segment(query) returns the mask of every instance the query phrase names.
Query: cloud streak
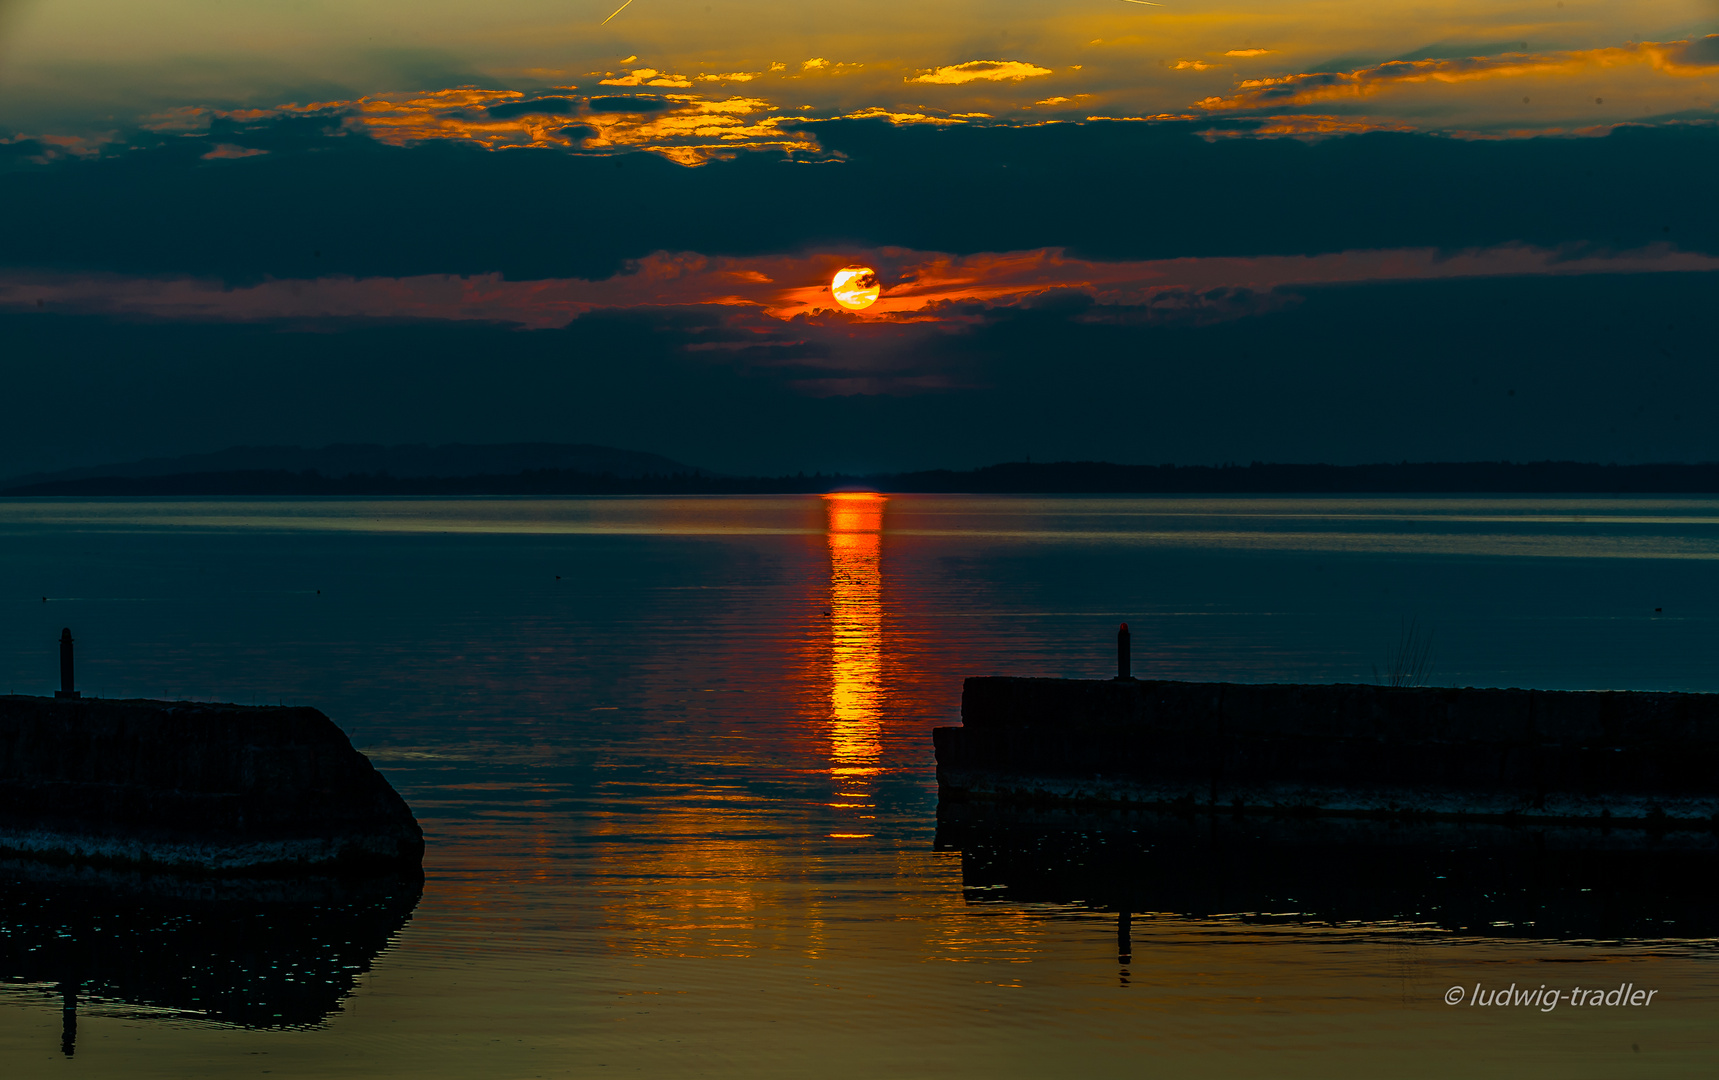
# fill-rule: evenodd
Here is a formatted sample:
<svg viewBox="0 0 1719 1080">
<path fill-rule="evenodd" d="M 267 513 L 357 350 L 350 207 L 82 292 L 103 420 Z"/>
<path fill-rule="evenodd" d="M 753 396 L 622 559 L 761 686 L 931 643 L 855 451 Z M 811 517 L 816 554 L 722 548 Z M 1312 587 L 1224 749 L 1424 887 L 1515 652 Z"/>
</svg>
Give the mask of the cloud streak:
<svg viewBox="0 0 1719 1080">
<path fill-rule="evenodd" d="M 1149 308 L 1163 299 L 1229 289 L 1265 293 L 1288 286 L 1506 276 L 1719 271 L 1719 258 L 1683 252 L 1662 244 L 1616 254 L 1575 254 L 1517 244 L 1452 253 L 1428 249 L 1353 251 L 1314 256 L 1216 257 L 1107 262 L 1070 258 L 1058 248 L 961 256 L 897 248 L 737 258 L 661 252 L 631 262 L 622 273 L 603 279 L 555 278 L 519 281 L 493 274 L 272 280 L 237 289 L 206 279 L 10 272 L 0 276 L 0 309 L 90 313 L 186 321 L 230 321 L 380 319 L 484 321 L 535 329 L 559 327 L 597 310 L 702 306 L 745 311 L 770 322 L 829 320 L 839 324 L 961 322 L 973 308 L 1018 305 L 1061 293 L 1077 293 L 1110 308 Z M 882 297 L 862 314 L 839 310 L 826 288 L 833 271 L 857 260 L 877 268 L 885 288 Z"/>
<path fill-rule="evenodd" d="M 518 148 L 652 151 L 683 165 L 698 165 L 745 147 L 815 151 L 818 145 L 809 132 L 790 130 L 798 118 L 776 115 L 781 107 L 761 98 L 738 96 L 716 99 L 700 95 L 656 92 L 629 96 L 601 95 L 587 99 L 572 94 L 532 97 L 520 92 L 462 87 L 434 91 L 239 110 L 181 109 L 159 116 L 151 126 L 157 131 L 191 132 L 220 121 L 235 125 L 264 125 L 285 118 L 323 115 L 347 130 L 361 132 L 386 145 L 405 147 L 436 141 L 464 141 L 492 150 Z M 646 87 L 690 87 L 688 80 L 602 80 L 602 84 Z M 246 149 L 235 142 L 208 156 L 229 158 L 264 152 Z"/>
<path fill-rule="evenodd" d="M 954 65 L 940 67 L 905 80 L 912 83 L 947 85 L 959 85 L 977 81 L 1021 81 L 1028 78 L 1046 76 L 1053 73 L 1050 69 L 1019 61 L 976 60 Z"/>
<path fill-rule="evenodd" d="M 1240 82 L 1240 94 L 1210 97 L 1194 104 L 1207 112 L 1290 108 L 1344 99 L 1368 97 L 1404 85 L 1434 83 L 1456 84 L 1491 79 L 1543 75 L 1569 75 L 1596 69 L 1645 66 L 1672 76 L 1703 76 L 1719 73 L 1719 35 L 1668 43 L 1649 42 L 1588 50 L 1532 54 L 1515 53 L 1483 57 L 1395 61 L 1347 72 L 1316 72 Z"/>
</svg>

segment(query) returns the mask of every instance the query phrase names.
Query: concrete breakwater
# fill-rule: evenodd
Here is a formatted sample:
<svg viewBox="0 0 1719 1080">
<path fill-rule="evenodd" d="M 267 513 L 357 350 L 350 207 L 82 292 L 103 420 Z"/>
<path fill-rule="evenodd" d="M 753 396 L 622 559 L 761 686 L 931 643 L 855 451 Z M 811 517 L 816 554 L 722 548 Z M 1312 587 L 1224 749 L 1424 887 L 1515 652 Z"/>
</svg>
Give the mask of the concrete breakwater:
<svg viewBox="0 0 1719 1080">
<path fill-rule="evenodd" d="M 87 862 L 142 865 L 195 873 L 322 873 L 419 867 L 424 847 L 422 832 L 406 803 L 330 719 L 316 709 L 153 701 L 0 696 L 0 852 Z"/>
<path fill-rule="evenodd" d="M 934 729 L 939 783 L 945 799 L 1132 805 L 1191 811 L 1257 812 L 1515 822 L 1579 822 L 1660 829 L 1719 828 L 1719 695 L 1331 685 L 1201 683 L 1126 679 L 1099 681 L 996 677 L 967 679 L 962 693 L 962 726 Z"/>
</svg>

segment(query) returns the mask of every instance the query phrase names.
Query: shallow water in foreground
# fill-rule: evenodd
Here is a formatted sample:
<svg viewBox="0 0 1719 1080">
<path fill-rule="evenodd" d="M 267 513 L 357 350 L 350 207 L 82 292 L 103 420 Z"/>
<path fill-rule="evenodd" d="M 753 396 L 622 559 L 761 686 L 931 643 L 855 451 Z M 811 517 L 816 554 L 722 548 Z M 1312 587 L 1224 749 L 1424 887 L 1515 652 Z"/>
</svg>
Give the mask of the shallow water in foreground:
<svg viewBox="0 0 1719 1080">
<path fill-rule="evenodd" d="M 1719 1063 L 1713 901 L 1679 884 L 1692 859 L 1713 859 L 1712 836 L 1611 838 L 1622 873 L 1555 838 L 1239 833 L 1230 822 L 1004 823 L 975 839 L 947 805 L 942 836 L 928 729 L 957 719 L 962 676 L 999 673 L 1108 677 L 1116 622 L 1131 623 L 1137 675 L 1241 680 L 1370 681 L 1389 666 L 1406 621 L 1433 634 L 1433 681 L 1459 685 L 1719 691 L 1719 499 L 1417 498 L 1013 498 L 898 496 L 884 502 L 809 498 L 486 500 L 46 500 L 0 503 L 0 693 L 51 691 L 59 627 L 75 628 L 81 688 L 92 694 L 312 704 L 336 719 L 409 800 L 430 838 L 422 900 L 379 954 L 365 944 L 399 924 L 315 897 L 195 897 L 158 886 L 143 908 L 123 882 L 77 917 L 31 908 L 40 942 L 73 942 L 102 973 L 127 960 L 126 945 L 175 926 L 210 957 L 254 998 L 219 1023 L 145 980 L 92 982 L 77 1005 L 74 1056 L 63 1054 L 63 987 L 0 948 L 0 1067 L 10 1076 L 1136 1076 L 1696 1076 Z M 1646 1007 L 1450 1007 L 1447 989 L 1636 987 L 1658 991 Z M 1119 963 L 1114 863 L 1124 838 L 1144 852 L 1130 869 L 1131 955 Z M 52 903 L 76 884 L 3 864 L 12 893 Z M 259 935 L 229 919 L 237 903 L 294 930 Z M 1036 854 L 1031 874 L 997 852 L 1019 841 Z M 1528 842 L 1552 852 L 1519 874 Z M 323 957 L 318 926 L 345 936 Z"/>
</svg>

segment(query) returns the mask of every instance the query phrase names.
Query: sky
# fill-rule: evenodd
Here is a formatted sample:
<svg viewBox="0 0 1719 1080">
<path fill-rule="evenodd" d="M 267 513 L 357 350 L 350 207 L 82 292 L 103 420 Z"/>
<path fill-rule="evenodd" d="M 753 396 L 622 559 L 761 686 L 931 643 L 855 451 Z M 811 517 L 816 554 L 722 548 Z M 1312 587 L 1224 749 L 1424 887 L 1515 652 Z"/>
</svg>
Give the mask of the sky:
<svg viewBox="0 0 1719 1080">
<path fill-rule="evenodd" d="M 1718 383 L 1719 0 L 1237 3 L 1202 0 L 826 5 L 649 0 L 542 3 L 0 1 L 0 371 L 12 406 L 0 437 L 0 476 L 245 444 L 559 441 L 615 444 L 729 472 L 877 471 L 1070 458 L 1136 462 L 1484 460 L 1719 461 L 1719 427 L 1705 420 Z M 832 300 L 832 274 L 871 267 L 882 295 L 858 312 Z"/>
</svg>

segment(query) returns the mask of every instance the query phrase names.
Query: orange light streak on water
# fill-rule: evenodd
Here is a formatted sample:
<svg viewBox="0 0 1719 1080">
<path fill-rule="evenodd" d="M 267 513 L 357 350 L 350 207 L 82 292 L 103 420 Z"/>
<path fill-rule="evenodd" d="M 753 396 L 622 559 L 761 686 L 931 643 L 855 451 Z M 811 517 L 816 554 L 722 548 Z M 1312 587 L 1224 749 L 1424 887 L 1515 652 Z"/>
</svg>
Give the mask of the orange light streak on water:
<svg viewBox="0 0 1719 1080">
<path fill-rule="evenodd" d="M 882 531 L 886 497 L 873 493 L 838 493 L 825 496 L 828 516 L 827 538 L 830 556 L 830 690 L 832 774 L 840 776 L 864 776 L 876 773 L 881 749 L 883 669 Z"/>
</svg>

